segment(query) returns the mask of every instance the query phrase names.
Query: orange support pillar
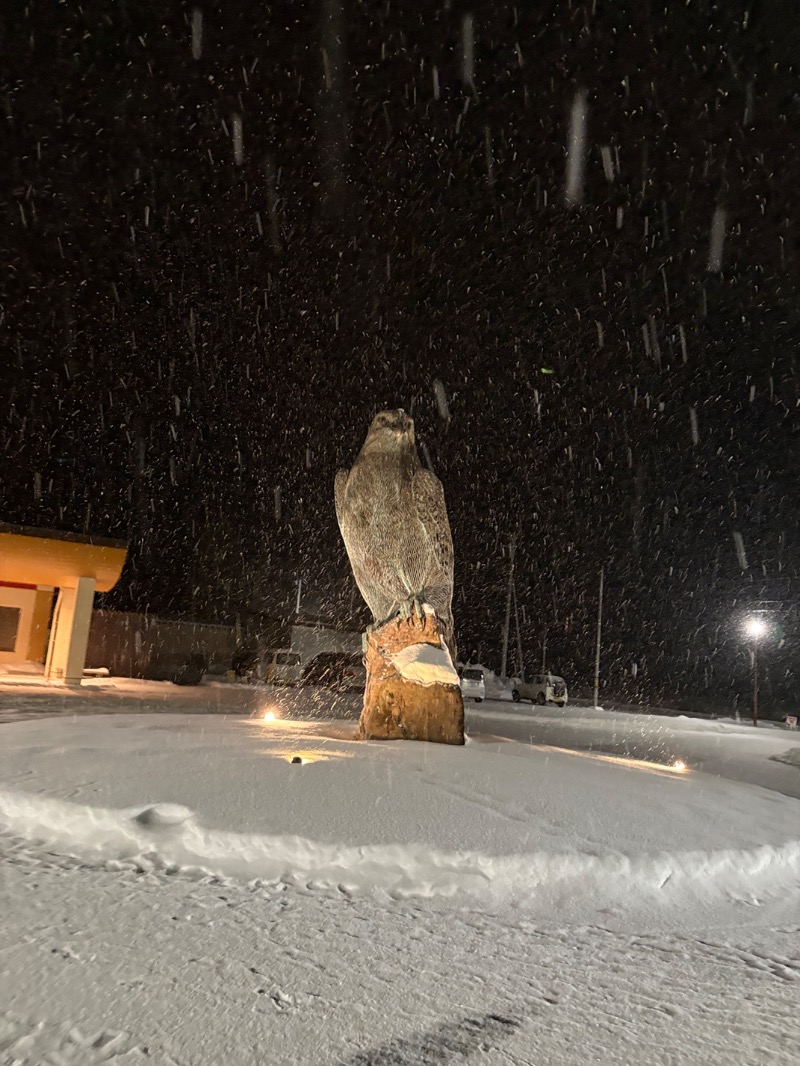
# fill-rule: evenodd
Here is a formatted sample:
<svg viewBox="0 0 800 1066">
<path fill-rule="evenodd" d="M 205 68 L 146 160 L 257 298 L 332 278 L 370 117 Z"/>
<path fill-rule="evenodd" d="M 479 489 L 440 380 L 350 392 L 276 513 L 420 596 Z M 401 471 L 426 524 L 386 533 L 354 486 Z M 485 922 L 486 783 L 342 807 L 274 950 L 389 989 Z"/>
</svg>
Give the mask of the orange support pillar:
<svg viewBox="0 0 800 1066">
<path fill-rule="evenodd" d="M 67 685 L 80 685 L 84 669 L 96 582 L 92 577 L 80 577 L 74 587 L 62 587 L 59 592 L 52 625 L 45 672 L 45 676 L 52 681 L 60 681 Z"/>
</svg>

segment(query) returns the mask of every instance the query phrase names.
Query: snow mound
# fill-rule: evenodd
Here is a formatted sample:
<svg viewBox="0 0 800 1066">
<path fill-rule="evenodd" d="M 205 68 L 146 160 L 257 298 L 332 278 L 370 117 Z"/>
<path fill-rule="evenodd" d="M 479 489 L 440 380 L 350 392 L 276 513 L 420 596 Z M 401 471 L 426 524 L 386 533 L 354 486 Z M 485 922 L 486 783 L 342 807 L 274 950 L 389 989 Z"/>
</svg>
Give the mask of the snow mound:
<svg viewBox="0 0 800 1066">
<path fill-rule="evenodd" d="M 797 890 L 800 883 L 800 841 L 760 848 L 632 856 L 537 852 L 497 857 L 473 851 L 443 852 L 420 845 L 376 845 L 352 846 L 322 843 L 300 837 L 239 834 L 203 828 L 187 810 L 168 806 L 158 817 L 141 819 L 159 808 L 136 811 L 88 807 L 58 800 L 0 792 L 0 825 L 6 831 L 62 849 L 90 863 L 127 862 L 149 869 L 155 866 L 187 869 L 233 879 L 299 882 L 322 890 L 345 885 L 348 891 L 382 889 L 397 897 L 463 897 L 551 906 L 563 898 L 622 903 L 626 898 L 713 902 L 724 897 L 765 899 Z M 163 834 L 165 823 L 172 832 Z"/>
<path fill-rule="evenodd" d="M 775 754 L 769 757 L 774 761 L 782 763 L 800 768 L 800 747 L 794 747 L 784 751 Z"/>
<path fill-rule="evenodd" d="M 404 679 L 424 686 L 430 686 L 436 684 L 459 686 L 460 682 L 458 674 L 454 667 L 448 649 L 443 645 L 435 645 L 427 643 L 419 643 L 408 646 L 392 656 L 391 661 L 393 666 Z"/>
<path fill-rule="evenodd" d="M 134 816 L 133 820 L 141 826 L 154 829 L 163 828 L 169 828 L 181 824 L 193 816 L 193 812 L 187 808 L 176 804 L 158 804 L 158 805 L 146 807 Z"/>
</svg>

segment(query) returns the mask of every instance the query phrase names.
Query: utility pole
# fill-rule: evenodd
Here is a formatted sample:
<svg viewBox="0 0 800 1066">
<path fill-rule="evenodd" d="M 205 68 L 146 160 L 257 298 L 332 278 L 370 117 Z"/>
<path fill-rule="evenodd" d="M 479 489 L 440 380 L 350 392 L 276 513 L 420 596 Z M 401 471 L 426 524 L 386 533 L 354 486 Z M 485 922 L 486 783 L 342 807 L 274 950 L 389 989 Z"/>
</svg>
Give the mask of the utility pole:
<svg viewBox="0 0 800 1066">
<path fill-rule="evenodd" d="M 500 676 L 505 681 L 507 677 L 507 659 L 513 589 L 514 560 L 515 556 L 516 534 L 510 540 L 509 551 L 509 568 L 504 627 L 503 628 L 503 638 Z"/>
<path fill-rule="evenodd" d="M 599 585 L 596 644 L 594 682 L 594 707 L 599 708 L 600 665 L 602 624 L 604 581 L 604 568 L 601 567 Z"/>
<path fill-rule="evenodd" d="M 512 584 L 516 634 L 517 652 L 517 664 L 520 678 L 524 683 L 525 679 L 525 673 L 519 616 L 518 604 L 515 581 Z"/>
<path fill-rule="evenodd" d="M 759 638 L 767 632 L 768 626 L 763 618 L 757 616 L 749 619 L 745 625 L 746 633 L 753 639 L 753 688 L 752 711 L 752 721 L 754 726 L 758 726 L 759 716 L 759 677 L 758 658 Z"/>
<path fill-rule="evenodd" d="M 323 0 L 321 7 L 321 45 L 324 77 L 321 85 L 318 108 L 321 124 L 318 139 L 321 155 L 321 167 L 323 179 L 323 205 L 332 217 L 340 217 L 344 212 L 346 187 L 346 162 L 348 138 L 345 95 L 348 76 L 345 51 L 346 29 L 343 0 Z"/>
<path fill-rule="evenodd" d="M 302 578 L 298 577 L 297 580 L 297 590 L 296 594 L 295 615 L 299 618 L 301 607 Z"/>
<path fill-rule="evenodd" d="M 548 629 L 545 625 L 542 642 L 542 658 L 541 671 L 543 674 L 547 672 L 546 662 L 547 658 Z"/>
</svg>

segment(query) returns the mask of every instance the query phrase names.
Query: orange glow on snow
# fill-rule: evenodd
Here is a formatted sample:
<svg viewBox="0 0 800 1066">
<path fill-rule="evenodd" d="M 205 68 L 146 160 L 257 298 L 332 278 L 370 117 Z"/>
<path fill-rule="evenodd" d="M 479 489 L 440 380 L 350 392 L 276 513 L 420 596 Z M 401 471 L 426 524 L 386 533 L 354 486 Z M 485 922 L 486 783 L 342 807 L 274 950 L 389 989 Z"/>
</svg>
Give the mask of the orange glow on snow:
<svg viewBox="0 0 800 1066">
<path fill-rule="evenodd" d="M 533 746 L 539 750 L 546 751 L 553 751 L 601 762 L 610 763 L 647 772 L 666 773 L 688 773 L 688 768 L 683 760 L 677 760 L 670 764 L 664 764 L 649 760 L 638 759 L 630 757 L 613 755 L 597 752 L 579 750 L 541 744 Z"/>
</svg>

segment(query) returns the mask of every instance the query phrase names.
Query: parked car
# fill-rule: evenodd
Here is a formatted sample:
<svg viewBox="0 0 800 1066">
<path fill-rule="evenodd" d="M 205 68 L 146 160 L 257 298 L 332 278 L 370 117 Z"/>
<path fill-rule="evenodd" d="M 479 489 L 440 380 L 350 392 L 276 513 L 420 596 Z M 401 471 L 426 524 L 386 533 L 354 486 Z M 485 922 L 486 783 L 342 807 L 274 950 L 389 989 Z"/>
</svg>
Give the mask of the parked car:
<svg viewBox="0 0 800 1066">
<path fill-rule="evenodd" d="M 294 685 L 301 681 L 302 673 L 302 661 L 300 655 L 290 650 L 269 650 L 261 654 L 252 669 L 251 676 L 252 680 L 276 684 Z"/>
<path fill-rule="evenodd" d="M 235 676 L 242 678 L 249 678 L 257 665 L 259 657 L 257 650 L 252 645 L 242 645 L 237 648 L 234 653 L 231 660 L 230 669 L 234 672 Z"/>
<path fill-rule="evenodd" d="M 349 690 L 363 690 L 366 683 L 366 671 L 361 654 L 337 653 L 321 653 L 308 663 L 302 674 L 302 683 L 330 688 L 342 691 Z"/>
<path fill-rule="evenodd" d="M 462 697 L 465 699 L 472 699 L 476 702 L 482 702 L 485 697 L 485 682 L 484 673 L 482 669 L 471 667 L 464 667 L 460 672 Z"/>
<path fill-rule="evenodd" d="M 135 676 L 141 676 L 149 680 L 168 681 L 177 685 L 190 686 L 200 685 L 208 669 L 208 658 L 201 650 L 188 653 L 183 651 L 175 652 L 158 651 L 148 654 L 144 660 L 141 669 Z"/>
<path fill-rule="evenodd" d="M 516 701 L 529 700 L 542 706 L 549 702 L 555 703 L 561 706 L 566 706 L 568 699 L 567 687 L 563 678 L 550 674 L 535 675 L 527 683 L 517 678 L 513 679 L 512 699 Z"/>
<path fill-rule="evenodd" d="M 208 669 L 208 661 L 205 655 L 198 653 L 194 653 L 178 666 L 170 678 L 176 685 L 189 686 L 200 685 Z"/>
</svg>

